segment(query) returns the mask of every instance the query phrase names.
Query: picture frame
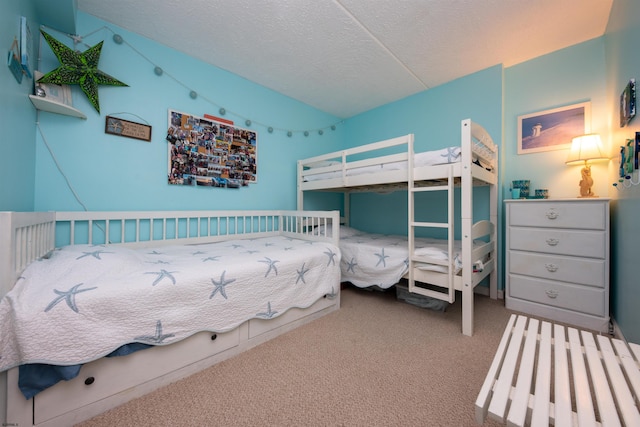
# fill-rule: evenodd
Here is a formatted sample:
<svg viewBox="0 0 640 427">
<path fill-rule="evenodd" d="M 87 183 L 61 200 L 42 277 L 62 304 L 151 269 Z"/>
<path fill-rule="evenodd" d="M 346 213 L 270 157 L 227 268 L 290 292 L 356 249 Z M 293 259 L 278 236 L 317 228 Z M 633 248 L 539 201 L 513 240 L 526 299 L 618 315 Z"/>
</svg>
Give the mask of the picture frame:
<svg viewBox="0 0 640 427">
<path fill-rule="evenodd" d="M 22 16 L 20 20 L 20 55 L 21 65 L 24 72 L 28 78 L 32 78 L 31 60 L 32 56 L 31 52 L 32 44 L 32 35 L 29 27 L 28 22 L 26 17 Z"/>
<path fill-rule="evenodd" d="M 257 182 L 257 151 L 258 135 L 256 131 L 235 126 L 230 121 L 209 116 L 201 117 L 169 109 L 168 114 L 168 127 L 166 139 L 168 143 L 168 184 L 173 185 L 191 186 L 195 185 L 204 188 L 241 188 Z"/>
<path fill-rule="evenodd" d="M 517 154 L 527 154 L 570 148 L 573 137 L 585 134 L 590 132 L 591 102 L 581 102 L 560 107 L 518 116 L 517 137 Z"/>
<path fill-rule="evenodd" d="M 625 127 L 636 114 L 636 98 L 635 79 L 630 79 L 630 80 L 623 91 L 620 97 L 620 127 Z"/>
<path fill-rule="evenodd" d="M 137 139 L 149 142 L 151 142 L 152 126 L 146 124 L 138 123 L 111 116 L 106 116 L 105 121 L 105 133 L 113 135 Z"/>
</svg>

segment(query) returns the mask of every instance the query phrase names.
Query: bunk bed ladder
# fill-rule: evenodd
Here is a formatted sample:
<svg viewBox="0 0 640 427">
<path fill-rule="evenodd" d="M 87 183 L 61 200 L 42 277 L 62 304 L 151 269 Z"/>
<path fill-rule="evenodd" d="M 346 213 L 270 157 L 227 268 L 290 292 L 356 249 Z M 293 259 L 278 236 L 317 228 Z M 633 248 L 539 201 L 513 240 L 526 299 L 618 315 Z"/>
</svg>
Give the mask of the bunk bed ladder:
<svg viewBox="0 0 640 427">
<path fill-rule="evenodd" d="M 455 299 L 454 270 L 453 266 L 454 254 L 454 181 L 453 166 L 449 167 L 447 180 L 446 184 L 416 187 L 415 182 L 413 160 L 414 156 L 413 147 L 413 138 L 411 138 L 408 145 L 408 217 L 408 231 L 409 261 L 408 291 L 453 303 Z M 448 259 L 444 261 L 428 260 L 429 265 L 436 263 L 446 267 L 448 274 L 446 292 L 434 289 L 429 289 L 416 285 L 416 271 L 421 263 L 425 264 L 426 260 L 422 257 L 416 255 L 415 248 L 416 231 L 422 228 L 447 228 L 448 252 Z M 447 191 L 447 222 L 430 222 L 416 221 L 415 208 L 415 194 L 429 191 Z"/>
</svg>

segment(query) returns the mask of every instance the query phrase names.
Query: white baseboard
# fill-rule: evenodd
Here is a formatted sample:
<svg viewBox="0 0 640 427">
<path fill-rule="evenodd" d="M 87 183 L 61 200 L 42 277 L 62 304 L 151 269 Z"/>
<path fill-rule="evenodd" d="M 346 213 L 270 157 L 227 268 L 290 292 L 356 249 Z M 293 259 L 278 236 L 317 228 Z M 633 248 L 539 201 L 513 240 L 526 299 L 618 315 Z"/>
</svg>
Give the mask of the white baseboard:
<svg viewBox="0 0 640 427">
<path fill-rule="evenodd" d="M 474 293 L 486 296 L 490 296 L 490 290 L 488 287 L 482 286 L 478 286 L 474 289 Z M 498 290 L 497 295 L 497 299 L 504 299 L 504 290 Z"/>
</svg>

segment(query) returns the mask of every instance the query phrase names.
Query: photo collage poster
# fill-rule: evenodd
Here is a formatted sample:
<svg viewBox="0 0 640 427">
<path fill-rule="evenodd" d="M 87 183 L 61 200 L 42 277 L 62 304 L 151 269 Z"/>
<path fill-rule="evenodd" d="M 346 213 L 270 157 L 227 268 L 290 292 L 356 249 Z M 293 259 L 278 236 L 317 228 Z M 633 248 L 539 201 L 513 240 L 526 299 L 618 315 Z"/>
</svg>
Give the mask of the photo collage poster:
<svg viewBox="0 0 640 427">
<path fill-rule="evenodd" d="M 174 185 L 195 185 L 214 188 L 238 188 L 257 182 L 257 132 L 236 127 L 232 124 L 206 117 L 200 117 L 176 111 L 169 110 L 168 118 L 169 124 L 166 138 L 168 143 L 168 183 Z"/>
</svg>

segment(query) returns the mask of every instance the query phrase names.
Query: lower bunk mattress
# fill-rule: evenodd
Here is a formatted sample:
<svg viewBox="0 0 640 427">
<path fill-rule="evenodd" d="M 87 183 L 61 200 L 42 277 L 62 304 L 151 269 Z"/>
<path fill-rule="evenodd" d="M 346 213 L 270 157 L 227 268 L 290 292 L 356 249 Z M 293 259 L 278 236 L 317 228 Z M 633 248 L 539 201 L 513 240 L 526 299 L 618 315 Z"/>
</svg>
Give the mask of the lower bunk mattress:
<svg viewBox="0 0 640 427">
<path fill-rule="evenodd" d="M 343 282 L 349 282 L 358 287 L 364 288 L 374 286 L 385 289 L 395 286 L 408 271 L 408 242 L 406 236 L 376 234 L 363 232 L 346 226 L 340 226 L 341 273 Z M 446 240 L 431 238 L 416 238 L 415 243 L 415 255 L 425 256 L 438 260 L 448 260 L 448 244 Z M 454 244 L 454 273 L 459 274 L 462 268 L 461 255 L 461 243 L 457 240 Z M 438 272 L 446 273 L 446 267 L 433 264 L 429 265 L 425 264 L 422 269 Z"/>
<path fill-rule="evenodd" d="M 313 242 L 278 236 L 262 238 L 230 240 L 209 244 L 162 246 L 154 248 L 134 248 L 117 245 L 99 246 L 79 245 L 67 246 L 53 251 L 49 257 L 35 262 L 27 267 L 12 290 L 0 302 L 0 320 L 4 331 L 0 339 L 0 372 L 21 365 L 78 365 L 98 359 L 132 343 L 156 346 L 169 345 L 203 331 L 222 333 L 234 329 L 249 319 L 270 319 L 281 315 L 291 308 L 307 308 L 323 297 L 336 295 L 339 290 L 341 254 L 338 248 L 327 242 Z"/>
</svg>

